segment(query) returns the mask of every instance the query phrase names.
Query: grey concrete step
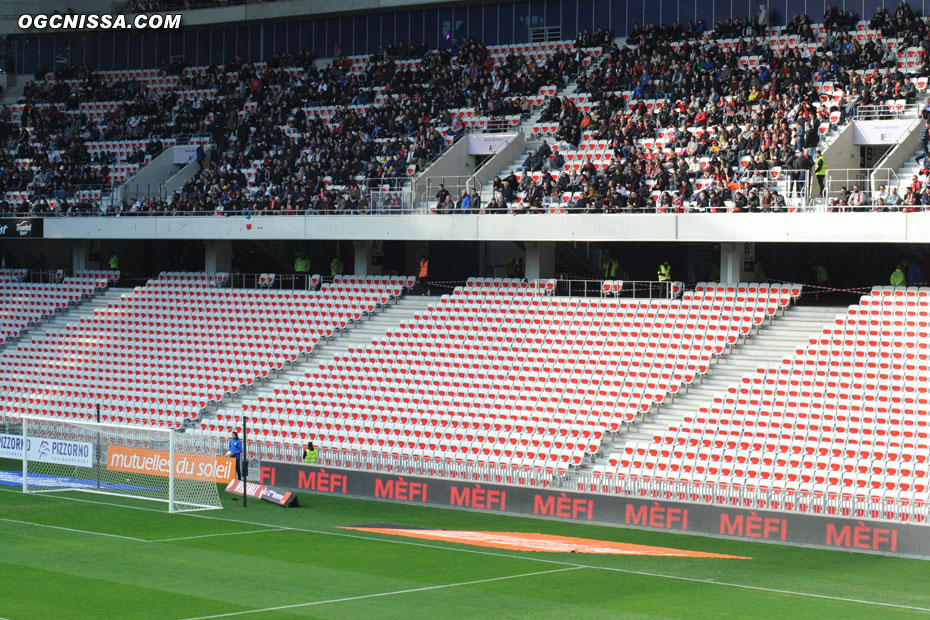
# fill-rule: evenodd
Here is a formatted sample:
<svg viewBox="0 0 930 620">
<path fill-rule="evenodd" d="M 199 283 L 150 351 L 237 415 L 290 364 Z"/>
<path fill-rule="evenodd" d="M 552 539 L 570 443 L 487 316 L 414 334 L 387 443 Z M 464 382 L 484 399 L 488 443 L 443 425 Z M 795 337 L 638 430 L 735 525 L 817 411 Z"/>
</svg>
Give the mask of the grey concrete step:
<svg viewBox="0 0 930 620">
<path fill-rule="evenodd" d="M 109 304 L 114 303 L 124 294 L 131 293 L 133 289 L 117 288 L 110 287 L 74 303 L 62 310 L 58 311 L 53 315 L 23 329 L 17 338 L 9 339 L 3 345 L 18 346 L 42 338 L 47 334 L 64 329 L 70 325 L 76 325 L 83 319 L 89 319 L 99 310 L 106 308 Z"/>
<path fill-rule="evenodd" d="M 361 349 L 370 346 L 374 340 L 384 337 L 388 332 L 398 329 L 402 323 L 412 320 L 415 315 L 423 313 L 429 306 L 438 302 L 438 297 L 405 296 L 394 303 L 389 304 L 369 318 L 361 320 L 329 339 L 318 344 L 310 354 L 289 365 L 262 383 L 226 397 L 220 402 L 201 414 L 200 420 L 209 420 L 218 414 L 231 415 L 239 415 L 244 402 L 253 400 L 273 394 L 275 390 L 289 385 L 289 382 L 302 380 L 310 373 L 319 369 L 320 365 L 330 362 L 337 356 L 347 355 L 350 349 Z"/>
<path fill-rule="evenodd" d="M 753 375 L 761 368 L 778 365 L 800 345 L 806 344 L 810 335 L 820 333 L 825 325 L 832 324 L 836 316 L 845 312 L 845 307 L 794 307 L 760 327 L 757 331 L 716 359 L 706 374 L 645 414 L 641 420 L 619 434 L 602 442 L 600 455 L 593 463 L 600 463 L 609 453 L 622 452 L 627 443 L 633 441 L 653 441 L 654 436 L 681 422 L 684 418 L 696 412 L 719 395 L 740 384 L 744 377 Z"/>
</svg>

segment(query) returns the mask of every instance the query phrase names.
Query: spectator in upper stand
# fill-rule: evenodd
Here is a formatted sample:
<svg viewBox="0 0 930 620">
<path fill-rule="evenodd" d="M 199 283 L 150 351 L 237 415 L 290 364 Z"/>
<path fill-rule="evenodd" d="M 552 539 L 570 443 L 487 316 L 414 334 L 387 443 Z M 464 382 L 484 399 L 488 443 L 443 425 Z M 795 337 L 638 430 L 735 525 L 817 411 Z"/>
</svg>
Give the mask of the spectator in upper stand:
<svg viewBox="0 0 930 620">
<path fill-rule="evenodd" d="M 829 30 L 835 27 L 840 17 L 840 13 L 832 4 L 828 4 L 825 9 L 823 20 L 824 26 Z"/>
<path fill-rule="evenodd" d="M 874 197 L 877 204 L 880 199 L 882 202 L 882 204 L 886 204 L 888 197 L 888 193 L 885 185 L 880 185 L 879 189 Z"/>
<path fill-rule="evenodd" d="M 760 4 L 755 15 L 755 22 L 758 26 L 758 35 L 764 35 L 769 24 L 769 12 L 764 4 Z"/>
<path fill-rule="evenodd" d="M 890 191 L 884 201 L 890 211 L 897 211 L 902 202 L 897 187 L 892 187 Z"/>
<path fill-rule="evenodd" d="M 862 206 L 867 205 L 869 201 L 865 195 L 860 189 L 858 185 L 854 185 L 852 190 L 847 199 L 847 205 L 851 207 L 855 210 Z"/>
<path fill-rule="evenodd" d="M 443 184 L 440 184 L 437 192 L 435 196 L 437 202 L 436 211 L 439 212 L 443 209 L 445 204 L 450 196 L 450 194 Z"/>
<path fill-rule="evenodd" d="M 333 258 L 331 262 L 330 267 L 331 276 L 335 277 L 343 274 L 344 270 L 344 264 L 338 256 Z"/>
<path fill-rule="evenodd" d="M 922 169 L 930 168 L 930 119 L 923 124 L 923 125 L 919 139 L 921 154 L 915 159 L 922 164 Z"/>
<path fill-rule="evenodd" d="M 470 196 L 466 190 L 462 190 L 461 195 L 458 201 L 456 206 L 459 213 L 465 213 L 469 211 L 470 207 Z"/>
</svg>

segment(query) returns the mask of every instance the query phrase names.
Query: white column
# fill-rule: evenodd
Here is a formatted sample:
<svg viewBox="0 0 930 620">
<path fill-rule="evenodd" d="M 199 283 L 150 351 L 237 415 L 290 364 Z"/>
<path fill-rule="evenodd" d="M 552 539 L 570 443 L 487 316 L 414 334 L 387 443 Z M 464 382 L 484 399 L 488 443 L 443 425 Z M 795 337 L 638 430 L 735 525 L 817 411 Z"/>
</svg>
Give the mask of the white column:
<svg viewBox="0 0 930 620">
<path fill-rule="evenodd" d="M 205 254 L 204 269 L 207 273 L 230 272 L 232 255 L 231 241 L 225 240 L 204 240 Z"/>
<path fill-rule="evenodd" d="M 76 240 L 71 243 L 72 255 L 72 272 L 82 271 L 86 269 L 89 244 L 87 240 Z"/>
<path fill-rule="evenodd" d="M 525 242 L 525 253 L 526 257 L 525 264 L 525 275 L 528 280 L 555 278 L 555 253 L 554 242 Z"/>
<path fill-rule="evenodd" d="M 720 243 L 720 283 L 736 283 L 740 281 L 742 270 L 742 244 L 736 243 Z"/>
<path fill-rule="evenodd" d="M 359 276 L 365 276 L 369 274 L 369 268 L 371 257 L 371 241 L 353 241 L 354 255 L 354 275 Z"/>
</svg>

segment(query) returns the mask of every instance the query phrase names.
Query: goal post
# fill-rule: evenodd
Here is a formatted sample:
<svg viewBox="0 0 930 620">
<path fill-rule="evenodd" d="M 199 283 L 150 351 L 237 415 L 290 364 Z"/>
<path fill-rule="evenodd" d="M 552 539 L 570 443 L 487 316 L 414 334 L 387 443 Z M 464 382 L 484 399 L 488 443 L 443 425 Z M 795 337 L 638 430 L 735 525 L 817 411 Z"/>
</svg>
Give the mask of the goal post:
<svg viewBox="0 0 930 620">
<path fill-rule="evenodd" d="M 235 461 L 217 454 L 214 443 L 208 437 L 164 428 L 60 419 L 37 416 L 21 416 L 22 489 L 27 493 L 48 493 L 66 491 L 76 491 L 132 498 L 166 503 L 170 512 L 182 512 L 222 508 L 217 485 L 235 476 Z"/>
</svg>

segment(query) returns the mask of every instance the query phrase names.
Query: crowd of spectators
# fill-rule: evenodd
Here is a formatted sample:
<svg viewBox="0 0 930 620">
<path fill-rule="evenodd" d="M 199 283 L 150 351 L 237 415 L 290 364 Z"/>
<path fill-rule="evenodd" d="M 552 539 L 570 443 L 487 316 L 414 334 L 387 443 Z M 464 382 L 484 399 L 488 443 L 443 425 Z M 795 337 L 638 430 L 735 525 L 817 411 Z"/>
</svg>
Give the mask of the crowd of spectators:
<svg viewBox="0 0 930 620">
<path fill-rule="evenodd" d="M 579 65 L 570 53 L 555 54 L 543 65 L 510 56 L 496 69 L 486 46 L 471 38 L 460 42 L 453 40 L 448 50 L 424 51 L 401 43 L 371 56 L 364 71 L 355 71 L 349 59 L 337 54 L 333 63 L 320 71 L 307 58 L 277 57 L 270 63 L 266 76 L 270 87 L 252 95 L 257 107 L 248 113 L 241 127 L 248 126 L 227 149 L 220 139 L 215 159 L 168 201 L 171 208 L 180 212 L 227 213 L 279 213 L 370 212 L 384 207 L 384 203 L 370 205 L 368 189 L 374 186 L 397 190 L 410 167 L 422 168 L 464 131 L 450 113 L 450 108 L 469 107 L 489 116 L 529 113 L 528 96 L 535 95 L 544 84 L 563 84 Z M 417 66 L 399 66 L 394 60 L 418 58 Z M 331 117 L 319 113 L 328 106 L 337 106 Z M 397 192 L 388 192 L 396 200 Z M 297 66 L 299 71 L 285 70 Z"/>
<path fill-rule="evenodd" d="M 853 32 L 859 16 L 827 6 L 823 32 L 805 15 L 793 15 L 783 30 L 797 37 L 797 44 L 782 49 L 768 42 L 769 16 L 763 7 L 750 19 L 726 19 L 715 23 L 711 37 L 703 20 L 682 24 L 635 26 L 620 48 L 609 29 L 579 32 L 574 51 L 558 51 L 544 62 L 517 55 L 498 60 L 476 39 L 450 40 L 447 49 L 431 50 L 424 44 L 384 45 L 361 66 L 335 45 L 332 63 L 320 68 L 311 53 L 282 54 L 256 65 L 235 57 L 225 65 L 192 72 L 179 63 L 163 64 L 159 75 L 173 78 L 170 88 L 150 88 L 144 80 L 101 74 L 86 66 L 62 68 L 27 85 L 16 120 L 7 107 L 0 111 L 0 191 L 31 191 L 21 210 L 45 209 L 66 213 L 83 187 L 108 185 L 110 168 L 119 163 L 141 163 L 159 153 L 165 139 L 208 135 L 213 147 L 200 172 L 169 197 L 120 203 L 110 209 L 118 212 L 225 213 L 371 212 L 370 187 L 398 190 L 409 170 L 421 169 L 464 131 L 449 110 L 468 107 L 487 117 L 532 113 L 530 99 L 545 85 L 565 86 L 572 78 L 590 106 L 564 97 L 550 97 L 541 113 L 541 121 L 556 123 L 555 142 L 528 153 L 521 169 L 528 174 L 494 180 L 494 196 L 483 209 L 543 211 L 554 202 L 574 211 L 617 212 L 702 210 L 763 211 L 783 209 L 809 173 L 831 114 L 846 120 L 861 107 L 896 100 L 915 101 L 916 90 L 909 77 L 930 74 L 928 23 L 902 1 L 893 14 L 879 7 L 868 25 L 884 37 L 863 39 Z M 589 160 L 567 172 L 564 153 L 592 141 L 605 141 L 613 157 L 603 166 Z M 150 146 L 121 156 L 88 152 L 87 142 L 146 139 Z M 896 66 L 900 49 L 917 45 L 923 49 L 917 70 L 905 74 Z M 762 181 L 772 168 L 785 169 L 793 182 L 786 197 Z M 842 96 L 824 103 L 815 85 L 826 81 Z M 602 48 L 601 62 L 584 67 L 582 49 Z M 88 113 L 82 103 L 122 102 L 103 112 Z M 151 11 L 152 1 L 140 0 L 133 7 Z M 153 0 L 160 7 L 175 8 L 173 1 Z M 897 47 L 886 46 L 884 38 L 900 39 Z"/>
<path fill-rule="evenodd" d="M 495 181 L 495 200 L 503 211 L 542 210 L 572 194 L 568 211 L 681 211 L 688 210 L 775 211 L 804 191 L 823 134 L 836 114 L 842 122 L 861 107 L 898 99 L 914 104 L 917 93 L 911 77 L 930 74 L 925 53 L 918 71 L 906 74 L 897 67 L 897 52 L 925 35 L 928 21 L 916 18 L 903 2 L 894 19 L 894 34 L 903 38 L 899 46 L 890 48 L 879 39 L 860 41 L 854 32 L 857 15 L 829 7 L 825 19 L 829 25 L 819 42 L 806 15 L 792 18 L 790 28 L 800 34 L 798 44 L 781 50 L 770 45 L 758 18 L 726 20 L 716 24 L 712 38 L 702 37 L 704 24 L 634 27 L 624 47 L 611 46 L 603 62 L 578 76 L 578 93 L 587 93 L 594 105 L 584 107 L 568 97 L 549 100 L 540 121 L 558 123 L 555 149 L 546 144 L 528 155 L 519 170 L 528 173 L 547 172 Z M 606 141 L 614 156 L 601 168 L 589 160 L 572 172 L 563 171 L 563 152 L 594 141 Z M 762 172 L 780 168 L 786 171 L 789 195 L 779 194 Z M 830 82 L 842 98 L 823 102 L 814 83 Z M 755 63 L 740 62 L 754 56 Z"/>
</svg>

